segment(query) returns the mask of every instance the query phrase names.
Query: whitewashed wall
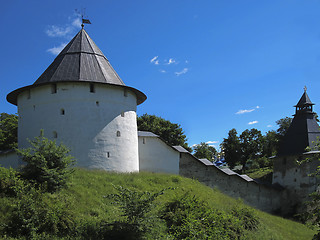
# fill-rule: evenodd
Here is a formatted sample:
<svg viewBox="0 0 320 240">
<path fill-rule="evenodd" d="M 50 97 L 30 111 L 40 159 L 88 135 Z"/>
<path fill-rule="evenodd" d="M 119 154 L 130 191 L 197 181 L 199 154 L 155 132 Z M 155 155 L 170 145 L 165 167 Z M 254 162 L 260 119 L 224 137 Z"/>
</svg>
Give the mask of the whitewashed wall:
<svg viewBox="0 0 320 240">
<path fill-rule="evenodd" d="M 19 164 L 19 158 L 15 151 L 7 151 L 9 152 L 1 153 L 0 154 L 0 167 L 10 168 L 18 168 Z"/>
<path fill-rule="evenodd" d="M 44 129 L 44 135 L 51 139 L 55 139 L 69 147 L 71 150 L 70 154 L 76 158 L 77 162 L 77 166 L 123 172 L 139 171 L 137 126 L 136 119 L 136 108 L 137 102 L 136 95 L 132 92 L 120 86 L 116 86 L 104 84 L 94 84 L 94 92 L 90 92 L 90 83 L 57 83 L 57 93 L 52 93 L 52 84 L 43 85 L 25 91 L 19 95 L 18 100 L 19 126 L 18 136 L 20 148 L 28 146 L 27 138 L 31 139 L 39 135 L 40 129 Z"/>
<path fill-rule="evenodd" d="M 157 137 L 149 137 L 139 136 L 139 167 L 140 171 L 147 171 L 159 173 L 164 173 L 179 174 L 179 163 L 180 153 L 165 143 Z"/>
</svg>

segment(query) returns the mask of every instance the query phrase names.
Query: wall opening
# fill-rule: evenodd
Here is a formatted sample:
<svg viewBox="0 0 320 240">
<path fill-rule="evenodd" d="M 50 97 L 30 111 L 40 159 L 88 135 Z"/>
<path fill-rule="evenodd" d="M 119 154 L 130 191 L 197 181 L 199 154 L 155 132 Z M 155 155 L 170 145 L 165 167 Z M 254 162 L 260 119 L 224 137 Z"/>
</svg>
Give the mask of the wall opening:
<svg viewBox="0 0 320 240">
<path fill-rule="evenodd" d="M 125 113 L 123 112 L 121 112 L 121 117 L 125 117 Z"/>
<path fill-rule="evenodd" d="M 124 96 L 127 97 L 128 96 L 127 89 L 124 89 Z"/>
<path fill-rule="evenodd" d="M 141 139 L 143 140 L 143 144 L 146 144 L 146 138 Z"/>
<path fill-rule="evenodd" d="M 53 138 L 57 138 L 58 136 L 57 132 L 55 131 L 53 131 Z"/>
<path fill-rule="evenodd" d="M 95 93 L 95 85 L 92 83 L 90 83 L 90 91 L 91 93 Z"/>
<path fill-rule="evenodd" d="M 118 137 L 122 136 L 121 135 L 120 131 L 117 131 L 116 136 Z"/>
<path fill-rule="evenodd" d="M 31 97 L 31 90 L 29 89 L 27 93 L 27 99 L 30 99 Z"/>
<path fill-rule="evenodd" d="M 286 165 L 286 160 L 288 159 L 284 158 L 283 157 L 283 162 L 282 160 L 283 165 Z"/>
<path fill-rule="evenodd" d="M 62 115 L 65 115 L 65 110 L 62 108 L 60 111 L 61 116 Z"/>
<path fill-rule="evenodd" d="M 36 107 L 34 104 L 33 107 L 34 112 Z"/>
<path fill-rule="evenodd" d="M 107 158 L 110 158 L 110 152 L 107 152 Z"/>
<path fill-rule="evenodd" d="M 52 84 L 51 87 L 51 93 L 53 94 L 57 93 L 57 84 Z"/>
<path fill-rule="evenodd" d="M 96 106 L 99 106 L 99 101 L 96 101 Z"/>
</svg>

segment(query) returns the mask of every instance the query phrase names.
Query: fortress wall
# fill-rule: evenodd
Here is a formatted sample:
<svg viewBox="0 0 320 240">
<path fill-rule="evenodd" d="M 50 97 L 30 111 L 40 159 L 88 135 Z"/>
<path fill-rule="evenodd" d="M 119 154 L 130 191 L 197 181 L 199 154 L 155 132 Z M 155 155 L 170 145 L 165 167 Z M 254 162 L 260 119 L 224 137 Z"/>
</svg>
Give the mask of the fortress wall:
<svg viewBox="0 0 320 240">
<path fill-rule="evenodd" d="M 15 151 L 13 150 L 10 150 L 6 151 L 0 152 L 0 167 L 10 168 L 18 168 L 19 164 L 19 158 Z"/>
<path fill-rule="evenodd" d="M 138 137 L 139 157 L 139 171 L 146 171 L 160 173 L 164 173 L 162 172 L 173 174 L 179 174 L 179 152 L 173 148 L 157 137 L 150 137 L 145 136 L 141 137 Z"/>
<path fill-rule="evenodd" d="M 303 208 L 303 204 L 300 204 L 310 200 L 308 195 L 317 190 L 317 187 L 320 182 L 320 179 L 310 176 L 311 173 L 315 172 L 319 164 L 319 160 L 314 160 L 307 163 L 299 164 L 297 163 L 307 157 L 312 157 L 312 152 L 308 153 L 310 154 L 288 156 L 284 157 L 279 157 L 275 158 L 274 165 L 273 182 L 281 185 L 286 189 L 282 195 L 283 203 L 283 207 L 282 212 L 285 214 L 289 214 L 293 212 L 300 212 L 299 208 Z"/>
<path fill-rule="evenodd" d="M 208 161 L 200 160 L 189 153 L 180 153 L 180 172 L 179 174 L 185 177 L 194 178 L 206 185 L 212 188 L 216 188 L 233 198 L 241 198 L 247 204 L 264 211 L 272 213 L 279 210 L 281 205 L 281 191 L 265 185 L 259 184 L 247 176 L 239 175 L 228 169 L 220 169 Z"/>
</svg>

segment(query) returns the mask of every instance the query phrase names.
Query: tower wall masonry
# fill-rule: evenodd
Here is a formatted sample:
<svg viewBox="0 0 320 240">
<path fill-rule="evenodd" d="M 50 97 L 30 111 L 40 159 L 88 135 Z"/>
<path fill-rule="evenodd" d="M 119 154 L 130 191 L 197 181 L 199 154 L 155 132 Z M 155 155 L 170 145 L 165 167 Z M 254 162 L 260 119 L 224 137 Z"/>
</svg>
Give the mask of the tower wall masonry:
<svg viewBox="0 0 320 240">
<path fill-rule="evenodd" d="M 29 146 L 27 139 L 32 139 L 40 134 L 40 130 L 44 129 L 44 136 L 61 142 L 71 149 L 70 154 L 77 159 L 77 166 L 123 172 L 139 171 L 137 126 L 136 117 L 136 109 L 137 99 L 135 94 L 119 86 L 95 83 L 93 87 L 91 83 L 65 83 L 62 82 L 54 84 L 47 84 L 35 87 L 20 94 L 18 98 L 19 128 L 18 138 L 19 142 L 19 148 L 24 148 Z M 57 88 L 53 91 L 52 87 Z"/>
</svg>

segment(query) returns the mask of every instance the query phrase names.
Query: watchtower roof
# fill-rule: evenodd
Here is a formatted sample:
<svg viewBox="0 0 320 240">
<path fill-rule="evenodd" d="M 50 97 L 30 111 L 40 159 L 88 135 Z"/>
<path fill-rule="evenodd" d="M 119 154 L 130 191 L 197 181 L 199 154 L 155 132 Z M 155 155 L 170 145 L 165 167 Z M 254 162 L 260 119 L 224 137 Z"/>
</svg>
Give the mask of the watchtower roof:
<svg viewBox="0 0 320 240">
<path fill-rule="evenodd" d="M 305 91 L 303 95 L 301 97 L 299 101 L 294 107 L 302 107 L 306 105 L 314 105 L 311 101 L 306 91 Z"/>
<path fill-rule="evenodd" d="M 320 133 L 319 126 L 316 120 L 315 115 L 312 109 L 312 105 L 314 105 L 307 94 L 305 89 L 304 93 L 300 99 L 297 105 L 295 105 L 296 109 L 296 113 L 284 137 L 277 156 L 282 156 L 302 154 L 306 152 L 306 147 L 313 147 L 316 140 L 320 137 Z"/>
<path fill-rule="evenodd" d="M 20 93 L 28 88 L 36 87 L 36 86 L 50 83 L 67 82 L 85 82 L 116 85 L 132 90 L 137 96 L 137 101 L 139 105 L 146 100 L 145 94 L 134 88 L 126 86 L 111 65 L 108 60 L 83 28 L 82 28 L 70 42 L 66 46 L 42 74 L 33 84 L 16 90 L 8 94 L 7 99 L 12 104 L 17 104 L 17 98 Z"/>
</svg>

